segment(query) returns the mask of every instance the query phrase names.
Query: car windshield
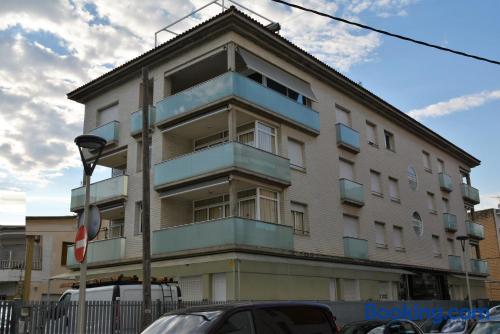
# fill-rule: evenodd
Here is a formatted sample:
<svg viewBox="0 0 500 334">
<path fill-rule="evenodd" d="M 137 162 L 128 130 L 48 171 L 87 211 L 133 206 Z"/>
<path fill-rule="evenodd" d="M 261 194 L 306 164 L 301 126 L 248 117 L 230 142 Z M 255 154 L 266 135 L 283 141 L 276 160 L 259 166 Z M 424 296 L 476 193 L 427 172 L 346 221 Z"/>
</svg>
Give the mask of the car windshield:
<svg viewBox="0 0 500 334">
<path fill-rule="evenodd" d="M 168 334 L 173 333 L 177 334 L 194 333 L 192 334 L 201 333 L 206 329 L 210 322 L 222 313 L 222 311 L 211 311 L 209 312 L 194 312 L 174 314 L 164 316 L 156 321 L 144 330 L 141 334 Z"/>
<path fill-rule="evenodd" d="M 466 327 L 466 321 L 461 318 L 457 318 L 443 319 L 437 322 L 435 318 L 433 319 L 428 319 L 420 328 L 426 333 L 451 333 L 464 331 Z"/>
<path fill-rule="evenodd" d="M 496 334 L 500 333 L 500 322 L 479 322 L 474 329 L 471 334 Z"/>
<path fill-rule="evenodd" d="M 384 325 L 379 322 L 367 322 L 365 323 L 357 323 L 349 324 L 343 327 L 340 333 L 343 334 L 381 334 L 385 328 L 385 325 Z"/>
</svg>

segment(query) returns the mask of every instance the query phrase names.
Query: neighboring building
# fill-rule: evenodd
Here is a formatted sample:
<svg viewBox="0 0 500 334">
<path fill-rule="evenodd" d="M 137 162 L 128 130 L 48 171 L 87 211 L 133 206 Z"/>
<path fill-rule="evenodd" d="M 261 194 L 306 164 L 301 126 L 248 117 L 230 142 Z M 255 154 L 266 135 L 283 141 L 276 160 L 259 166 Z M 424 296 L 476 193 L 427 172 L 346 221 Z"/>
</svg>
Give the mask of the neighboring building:
<svg viewBox="0 0 500 334">
<path fill-rule="evenodd" d="M 25 234 L 35 236 L 35 246 L 34 258 L 39 259 L 41 270 L 33 272 L 30 287 L 30 300 L 40 301 L 41 300 L 56 300 L 66 288 L 60 287 L 68 280 L 54 279 L 49 278 L 66 273 L 70 270 L 66 266 L 68 247 L 74 243 L 77 222 L 75 216 L 27 216 L 26 221 Z"/>
<path fill-rule="evenodd" d="M 470 185 L 470 170 L 481 162 L 477 159 L 280 36 L 232 8 L 69 93 L 69 99 L 85 104 L 84 132 L 102 136 L 109 141 L 99 164 L 111 168 L 112 178 L 91 185 L 92 202 L 100 206 L 103 218 L 111 221 L 110 239 L 93 242 L 88 246 L 89 277 L 140 274 L 142 266 L 141 205 L 142 189 L 141 158 L 141 67 L 148 66 L 150 71 L 151 139 L 151 210 L 153 275 L 179 278 L 185 300 L 267 299 L 366 300 L 465 298 L 466 293 L 460 246 L 455 237 L 469 232 L 477 245 L 479 225 L 466 219 L 479 201 L 478 191 Z M 472 272 L 472 298 L 485 298 L 486 261 L 465 261 Z M 83 210 L 84 188 L 72 190 L 71 208 L 75 213 Z M 76 271 L 74 259 L 70 255 L 69 262 Z"/>
<path fill-rule="evenodd" d="M 22 294 L 21 285 L 18 283 L 23 280 L 24 275 L 23 274 L 25 266 L 24 258 L 25 250 L 25 226 L 5 226 L 0 226 L 0 300 L 19 298 Z M 39 257 L 34 263 L 33 270 L 35 271 L 40 269 Z"/>
<path fill-rule="evenodd" d="M 480 257 L 484 259 L 488 262 L 489 272 L 490 275 L 486 283 L 488 298 L 492 300 L 500 301 L 500 209 L 487 209 L 476 212 L 476 219 L 477 223 L 481 224 L 484 229 L 484 239 L 480 245 Z"/>
</svg>

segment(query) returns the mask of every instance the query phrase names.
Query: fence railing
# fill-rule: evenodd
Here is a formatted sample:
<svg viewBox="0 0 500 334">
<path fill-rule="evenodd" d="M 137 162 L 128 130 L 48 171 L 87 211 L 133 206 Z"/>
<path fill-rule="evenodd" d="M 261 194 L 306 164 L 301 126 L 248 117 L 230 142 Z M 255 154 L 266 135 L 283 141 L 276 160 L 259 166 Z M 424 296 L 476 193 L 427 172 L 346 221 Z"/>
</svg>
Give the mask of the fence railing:
<svg viewBox="0 0 500 334">
<path fill-rule="evenodd" d="M 19 260 L 1 259 L 0 262 L 0 270 L 24 270 L 26 264 L 24 260 Z M 42 260 L 40 259 L 33 259 L 32 270 L 41 270 L 42 268 Z"/>
<path fill-rule="evenodd" d="M 17 301 L 0 301 L 0 334 L 11 334 L 24 333 L 37 334 L 76 333 L 78 302 L 61 303 L 53 302 L 32 302 L 27 304 Z M 86 334 L 107 333 L 118 334 L 141 333 L 143 304 L 139 301 L 87 301 L 86 306 Z M 434 300 L 425 301 L 388 301 L 384 302 L 372 301 L 355 301 L 351 302 L 339 301 L 318 301 L 330 307 L 340 324 L 346 324 L 350 322 L 364 320 L 365 314 L 365 306 L 369 303 L 374 304 L 378 307 L 392 308 L 405 306 L 409 308 L 416 306 L 432 309 L 441 308 L 445 311 L 453 307 L 458 308 L 466 307 L 466 301 Z M 178 309 L 192 306 L 214 304 L 224 304 L 230 302 L 196 301 L 187 302 L 153 302 L 152 313 L 153 321 L 161 317 L 164 313 Z M 498 302 L 475 301 L 476 306 L 487 307 L 499 304 Z"/>
</svg>

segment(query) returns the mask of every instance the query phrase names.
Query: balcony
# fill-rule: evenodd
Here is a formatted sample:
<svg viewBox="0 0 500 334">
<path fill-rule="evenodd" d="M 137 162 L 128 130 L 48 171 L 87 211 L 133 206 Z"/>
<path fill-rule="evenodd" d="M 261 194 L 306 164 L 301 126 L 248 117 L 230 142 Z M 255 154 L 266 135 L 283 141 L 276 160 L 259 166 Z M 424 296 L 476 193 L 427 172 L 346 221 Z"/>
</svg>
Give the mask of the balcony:
<svg viewBox="0 0 500 334">
<path fill-rule="evenodd" d="M 88 243 L 88 247 L 86 257 L 88 264 L 92 264 L 120 260 L 124 258 L 125 254 L 125 238 L 117 238 L 101 240 L 92 241 Z M 73 266 L 78 266 L 79 264 L 74 257 L 74 246 L 69 246 L 67 252 L 67 258 L 66 265 L 70 267 Z"/>
<path fill-rule="evenodd" d="M 457 219 L 456 215 L 447 213 L 444 213 L 443 216 L 443 222 L 445 230 L 449 232 L 456 232 L 457 230 Z"/>
<path fill-rule="evenodd" d="M 453 189 L 453 185 L 452 181 L 451 176 L 445 173 L 439 173 L 438 176 L 440 186 L 441 190 L 447 192 L 451 192 Z"/>
<path fill-rule="evenodd" d="M 142 133 L 142 109 L 131 114 L 130 128 L 130 132 L 132 136 L 138 135 L 138 134 Z M 152 128 L 155 122 L 155 118 L 156 114 L 155 107 L 151 106 L 150 106 L 148 110 L 149 118 L 149 127 Z"/>
<path fill-rule="evenodd" d="M 24 260 L 20 260 L 4 259 L 0 259 L 0 270 L 23 270 L 26 268 L 26 264 Z M 32 270 L 42 270 L 42 259 L 40 258 L 34 258 L 32 264 Z"/>
<path fill-rule="evenodd" d="M 353 153 L 357 153 L 360 152 L 360 144 L 359 133 L 355 130 L 339 122 L 336 126 L 336 131 L 337 145 Z"/>
<path fill-rule="evenodd" d="M 368 259 L 368 241 L 364 239 L 361 239 L 349 237 L 343 237 L 344 247 L 344 256 L 352 258 Z"/>
<path fill-rule="evenodd" d="M 111 121 L 90 131 L 89 134 L 98 136 L 103 138 L 107 141 L 106 145 L 111 145 L 109 144 L 117 143 L 119 139 L 119 127 L 120 123 L 117 121 Z"/>
<path fill-rule="evenodd" d="M 152 238 L 152 254 L 158 254 L 216 247 L 228 246 L 244 246 L 270 248 L 289 251 L 293 250 L 293 230 L 291 226 L 275 224 L 235 217 L 217 220 L 184 225 L 153 231 Z"/>
<path fill-rule="evenodd" d="M 128 185 L 128 175 L 123 175 L 90 184 L 90 204 L 94 204 L 96 205 L 114 202 L 125 199 L 127 197 Z M 85 187 L 81 187 L 72 190 L 70 207 L 71 211 L 76 211 L 83 208 L 85 199 Z"/>
<path fill-rule="evenodd" d="M 340 189 L 340 193 L 341 201 L 344 203 L 360 207 L 364 205 L 364 189 L 362 184 L 346 179 L 339 179 Z"/>
<path fill-rule="evenodd" d="M 481 224 L 475 223 L 471 221 L 466 221 L 466 227 L 467 235 L 472 238 L 481 240 L 484 239 L 484 228 Z"/>
<path fill-rule="evenodd" d="M 284 120 L 292 123 L 314 133 L 318 134 L 320 129 L 319 113 L 303 105 L 296 102 L 289 98 L 237 73 L 232 72 L 228 72 L 212 79 L 168 97 L 156 104 L 156 124 L 163 124 L 210 106 L 215 105 L 231 98 L 235 98 L 248 104 L 262 108 L 272 115 Z"/>
<path fill-rule="evenodd" d="M 462 263 L 461 258 L 460 256 L 450 255 L 448 257 L 449 264 L 449 268 L 454 271 L 462 271 Z"/>
<path fill-rule="evenodd" d="M 289 160 L 271 153 L 243 144 L 236 142 L 229 142 L 202 150 L 193 152 L 161 163 L 154 166 L 154 185 L 156 189 L 166 187 L 181 182 L 203 177 L 213 174 L 218 174 L 235 170 L 263 177 L 286 185 L 290 185 L 290 173 Z"/>
<path fill-rule="evenodd" d="M 471 259 L 470 262 L 471 267 L 471 271 L 472 273 L 483 274 L 488 274 L 488 263 L 484 260 L 475 259 Z"/>
<path fill-rule="evenodd" d="M 463 199 L 473 204 L 479 204 L 480 202 L 479 190 L 469 185 L 463 183 L 461 186 L 462 195 Z"/>
</svg>

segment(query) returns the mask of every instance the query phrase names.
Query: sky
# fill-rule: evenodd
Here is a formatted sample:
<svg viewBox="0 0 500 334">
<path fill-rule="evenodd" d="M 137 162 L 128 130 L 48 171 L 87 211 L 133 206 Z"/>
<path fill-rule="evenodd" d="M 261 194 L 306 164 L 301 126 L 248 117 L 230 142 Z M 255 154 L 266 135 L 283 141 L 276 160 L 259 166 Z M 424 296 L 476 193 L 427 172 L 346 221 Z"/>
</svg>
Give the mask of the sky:
<svg viewBox="0 0 500 334">
<path fill-rule="evenodd" d="M 83 131 L 83 106 L 66 98 L 66 93 L 154 47 L 154 32 L 203 5 L 210 0 L 125 0 L 117 1 L 95 0 L 1 0 L 0 9 L 0 224 L 22 223 L 23 211 L 28 215 L 68 215 L 71 189 L 81 185 L 82 168 L 73 139 Z M 481 190 L 481 203 L 477 209 L 496 207 L 500 193 L 500 154 L 496 154 L 500 127 L 500 66 L 477 61 L 412 44 L 340 23 L 265 0 L 238 0 L 244 5 L 282 25 L 282 35 L 467 151 L 483 161 L 471 174 L 473 185 Z M 331 14 L 440 45 L 491 58 L 500 58 L 499 21 L 500 2 L 496 0 L 334 0 L 303 0 L 301 5 Z M 174 31 L 181 32 L 221 11 L 213 4 L 194 17 L 173 27 Z M 97 168 L 92 180 L 109 177 L 107 170 Z M 159 37 L 162 43 L 173 36 L 163 32 Z"/>
</svg>

